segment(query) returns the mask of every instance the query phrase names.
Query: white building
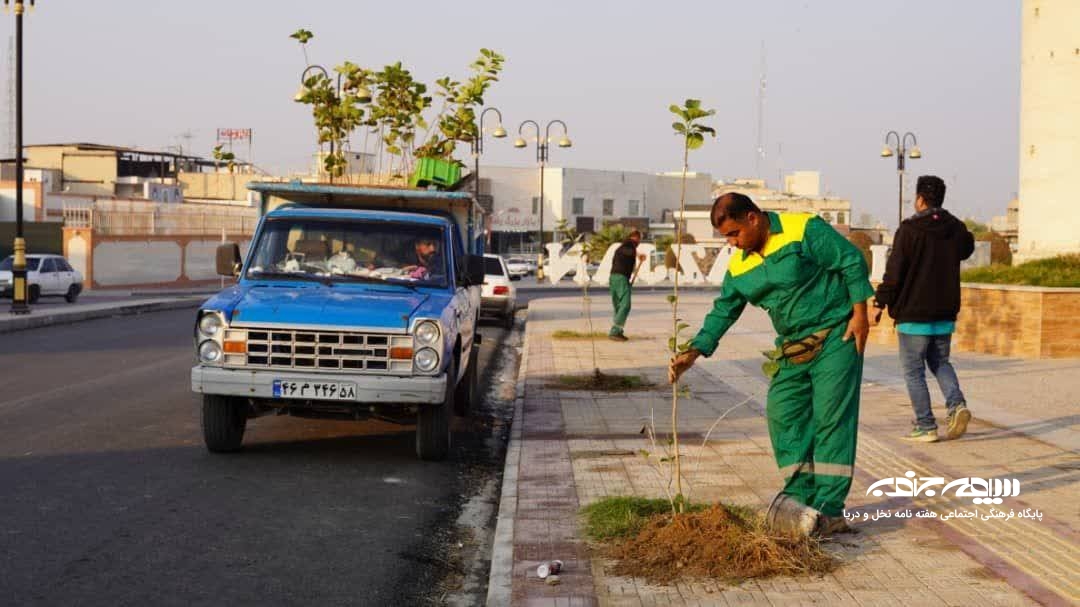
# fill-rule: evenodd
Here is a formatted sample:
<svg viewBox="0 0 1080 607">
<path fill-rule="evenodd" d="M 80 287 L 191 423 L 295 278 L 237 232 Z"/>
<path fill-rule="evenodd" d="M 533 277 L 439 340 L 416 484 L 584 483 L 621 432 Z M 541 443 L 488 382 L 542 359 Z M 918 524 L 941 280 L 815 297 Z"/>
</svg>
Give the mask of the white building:
<svg viewBox="0 0 1080 607">
<path fill-rule="evenodd" d="M 852 205 L 848 199 L 820 195 L 821 179 L 818 171 L 797 171 L 784 177 L 785 191 L 778 191 L 768 188 L 762 179 L 735 179 L 729 182 L 718 181 L 714 184 L 713 195 L 717 196 L 729 192 L 737 192 L 748 196 L 762 209 L 767 211 L 816 214 L 845 234 L 852 222 Z"/>
<path fill-rule="evenodd" d="M 1018 261 L 1069 253 L 1080 253 L 1080 222 L 1076 210 L 1080 201 L 1080 172 L 1076 169 L 1080 154 L 1080 38 L 1077 34 L 1077 26 L 1080 22 L 1080 3 L 1075 0 L 1024 0 L 1022 4 L 1019 186 Z"/>
<path fill-rule="evenodd" d="M 593 232 L 607 223 L 620 223 L 644 228 L 662 218 L 664 211 L 679 207 L 682 173 L 655 174 L 639 172 L 568 168 L 546 168 L 544 175 L 544 209 L 543 216 L 545 240 L 549 240 L 557 222 L 564 219 L 580 233 Z M 540 225 L 539 168 L 498 167 L 484 166 L 480 170 L 482 202 L 489 196 L 491 205 L 490 248 L 496 251 L 517 250 L 534 246 Z M 710 201 L 712 181 L 710 175 L 703 173 L 687 173 L 686 204 L 704 204 Z"/>
</svg>

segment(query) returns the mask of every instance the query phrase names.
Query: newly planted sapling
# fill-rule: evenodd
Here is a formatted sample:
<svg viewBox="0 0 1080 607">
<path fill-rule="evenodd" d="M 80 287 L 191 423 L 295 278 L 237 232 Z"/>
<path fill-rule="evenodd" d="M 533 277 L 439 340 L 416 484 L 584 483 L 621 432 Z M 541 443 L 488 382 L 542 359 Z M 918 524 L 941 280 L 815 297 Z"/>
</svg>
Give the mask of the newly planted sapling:
<svg viewBox="0 0 1080 607">
<path fill-rule="evenodd" d="M 675 134 L 682 139 L 684 156 L 682 170 L 679 221 L 675 222 L 676 231 L 675 235 L 676 259 L 680 260 L 683 238 L 683 218 L 685 214 L 686 182 L 688 169 L 689 151 L 700 148 L 704 143 L 706 135 L 715 137 L 715 130 L 701 123 L 701 120 L 715 114 L 715 110 L 702 109 L 700 100 L 688 98 L 683 106 L 672 104 L 668 109 L 680 119 L 672 124 Z M 681 392 L 678 380 L 672 383 L 671 426 L 674 476 L 675 480 L 678 511 L 683 512 L 682 474 L 678 432 L 678 405 Z M 679 267 L 674 274 L 673 293 L 667 297 L 672 307 L 672 333 L 667 344 L 673 357 L 689 349 L 689 343 L 680 340 L 682 331 L 690 326 L 679 317 L 678 311 L 679 299 Z"/>
</svg>

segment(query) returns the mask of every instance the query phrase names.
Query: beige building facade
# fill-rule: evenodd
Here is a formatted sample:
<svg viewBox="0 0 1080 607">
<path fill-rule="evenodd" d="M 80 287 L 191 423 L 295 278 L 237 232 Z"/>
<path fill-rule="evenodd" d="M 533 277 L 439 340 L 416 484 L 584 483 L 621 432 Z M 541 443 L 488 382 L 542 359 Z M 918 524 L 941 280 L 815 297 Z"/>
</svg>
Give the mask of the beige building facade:
<svg viewBox="0 0 1080 607">
<path fill-rule="evenodd" d="M 1080 158 L 1080 22 L 1080 3 L 1076 0 L 1023 0 L 1021 24 L 1021 71 L 1018 248 L 1016 262 L 1069 253 L 1080 253 L 1080 173 L 1077 169 Z"/>
</svg>

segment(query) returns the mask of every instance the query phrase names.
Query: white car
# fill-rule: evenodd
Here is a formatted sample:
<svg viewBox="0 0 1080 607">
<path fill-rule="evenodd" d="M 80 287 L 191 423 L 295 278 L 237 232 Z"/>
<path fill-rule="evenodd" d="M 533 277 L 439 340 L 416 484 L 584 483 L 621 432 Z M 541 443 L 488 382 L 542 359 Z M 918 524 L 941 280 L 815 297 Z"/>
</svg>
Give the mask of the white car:
<svg viewBox="0 0 1080 607">
<path fill-rule="evenodd" d="M 535 270 L 535 263 L 521 257 L 510 257 L 505 260 L 509 275 L 512 280 L 517 280 L 530 274 Z"/>
<path fill-rule="evenodd" d="M 499 255 L 484 255 L 485 276 L 481 291 L 481 313 L 495 315 L 502 319 L 505 328 L 512 328 L 514 321 L 514 317 L 516 302 L 516 289 L 512 282 L 506 263 Z"/>
<path fill-rule="evenodd" d="M 27 254 L 26 258 L 28 289 L 28 302 L 33 303 L 43 296 L 62 296 L 70 303 L 74 303 L 83 289 L 83 276 L 71 266 L 63 256 L 51 254 Z M 14 256 L 9 256 L 0 262 L 0 297 L 13 298 L 13 272 Z"/>
</svg>

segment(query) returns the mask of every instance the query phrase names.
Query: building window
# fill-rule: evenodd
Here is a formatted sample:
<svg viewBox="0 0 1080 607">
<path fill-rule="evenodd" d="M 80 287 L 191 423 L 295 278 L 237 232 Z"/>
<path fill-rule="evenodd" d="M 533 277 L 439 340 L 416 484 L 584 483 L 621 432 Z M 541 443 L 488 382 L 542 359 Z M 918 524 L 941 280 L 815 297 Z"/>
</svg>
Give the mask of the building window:
<svg viewBox="0 0 1080 607">
<path fill-rule="evenodd" d="M 628 207 L 628 216 L 635 217 L 640 216 L 640 201 L 636 200 L 630 200 Z"/>
<path fill-rule="evenodd" d="M 537 214 L 539 213 L 539 198 L 537 197 L 532 197 L 532 214 L 536 215 Z"/>
<path fill-rule="evenodd" d="M 572 199 L 572 209 L 571 213 L 574 215 L 584 215 L 584 198 L 576 197 Z"/>
<path fill-rule="evenodd" d="M 826 211 L 821 214 L 822 218 L 827 222 L 831 224 L 833 222 L 833 218 L 831 213 L 827 211 Z"/>
<path fill-rule="evenodd" d="M 837 225 L 844 225 L 845 223 L 845 215 L 843 211 L 841 211 L 837 213 L 837 219 L 836 221 Z"/>
<path fill-rule="evenodd" d="M 614 199 L 603 199 L 602 208 L 602 212 L 603 216 L 614 216 Z"/>
</svg>

